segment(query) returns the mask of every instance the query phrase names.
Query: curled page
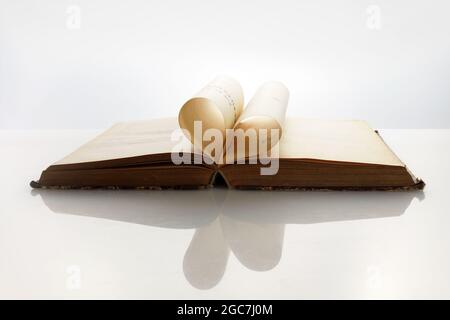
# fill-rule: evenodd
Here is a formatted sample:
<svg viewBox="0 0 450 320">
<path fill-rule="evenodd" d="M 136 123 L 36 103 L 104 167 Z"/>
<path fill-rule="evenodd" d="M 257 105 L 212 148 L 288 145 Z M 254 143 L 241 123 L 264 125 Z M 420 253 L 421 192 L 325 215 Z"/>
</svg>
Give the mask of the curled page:
<svg viewBox="0 0 450 320">
<path fill-rule="evenodd" d="M 286 86 L 280 82 L 272 81 L 265 83 L 258 89 L 237 121 L 234 127 L 234 135 L 236 136 L 240 132 L 248 137 L 251 133 L 257 135 L 258 144 L 256 149 L 247 143 L 245 145 L 245 157 L 252 156 L 266 152 L 265 155 L 277 144 L 282 134 L 282 129 L 285 119 L 289 96 L 289 92 Z M 237 139 L 227 139 L 227 152 L 230 152 L 231 147 L 230 143 L 234 143 Z M 235 152 L 238 158 L 242 158 L 238 155 L 244 155 L 238 146 L 235 145 Z"/>
<path fill-rule="evenodd" d="M 203 140 L 203 133 L 210 128 L 220 130 L 223 137 L 227 128 L 231 130 L 242 112 L 244 100 L 243 91 L 239 83 L 230 77 L 220 76 L 209 83 L 183 105 L 180 111 L 178 119 L 180 127 L 189 133 L 188 137 L 194 145 L 203 147 L 205 143 Z M 195 130 L 195 124 L 201 122 L 201 132 Z"/>
</svg>

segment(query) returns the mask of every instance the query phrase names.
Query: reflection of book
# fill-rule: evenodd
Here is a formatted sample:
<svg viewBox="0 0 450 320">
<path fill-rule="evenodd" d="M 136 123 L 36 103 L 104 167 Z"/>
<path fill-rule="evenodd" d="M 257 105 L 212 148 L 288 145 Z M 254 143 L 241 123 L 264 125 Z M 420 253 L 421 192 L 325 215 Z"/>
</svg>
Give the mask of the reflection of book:
<svg viewBox="0 0 450 320">
<path fill-rule="evenodd" d="M 425 183 L 412 175 L 405 166 L 383 141 L 378 134 L 363 121 L 340 121 L 293 118 L 285 119 L 288 97 L 287 89 L 281 84 L 272 82 L 264 85 L 249 102 L 247 108 L 243 111 L 243 96 L 239 84 L 228 78 L 218 78 L 203 89 L 182 107 L 178 121 L 173 118 L 117 124 L 60 161 L 43 171 L 39 181 L 30 183 L 34 187 L 91 188 L 199 188 L 211 186 L 221 177 L 229 187 L 243 189 L 351 189 L 361 190 L 422 189 Z M 252 164 L 249 150 L 244 149 L 244 164 L 237 163 L 235 155 L 230 163 L 222 161 L 234 147 L 230 149 L 228 139 L 221 144 L 225 151 L 209 150 L 202 135 L 199 145 L 194 132 L 194 121 L 201 121 L 204 130 L 215 129 L 222 133 L 228 130 L 255 130 L 259 134 L 265 130 L 279 130 L 276 136 L 268 135 L 259 141 L 266 141 L 268 160 L 276 159 L 277 170 L 275 175 L 263 175 L 261 170 L 274 164 L 260 161 Z M 180 126 L 189 134 L 190 141 L 184 137 L 174 142 L 173 134 Z M 182 150 L 189 160 L 180 164 L 173 161 L 174 155 L 178 155 Z M 272 152 L 276 146 L 277 157 Z M 243 148 L 248 148 L 246 141 Z"/>
<path fill-rule="evenodd" d="M 257 224 L 304 224 L 401 216 L 415 198 L 421 199 L 424 195 L 423 191 L 405 192 L 372 192 L 368 193 L 348 192 L 343 193 L 335 192 L 318 192 L 303 194 L 282 191 L 269 193 L 262 192 L 229 190 L 220 188 L 206 190 L 190 190 L 181 193 L 173 190 L 168 190 L 155 192 L 141 191 L 128 191 L 118 192 L 110 190 L 95 190 L 91 191 L 77 190 L 32 190 L 32 195 L 39 195 L 51 212 L 97 218 L 165 228 L 185 229 L 206 227 L 221 215 L 233 220 Z"/>
<path fill-rule="evenodd" d="M 74 190 L 32 190 L 33 194 L 39 196 L 50 210 L 58 214 L 76 215 L 82 219 L 105 219 L 162 228 L 177 229 L 196 229 L 183 257 L 183 269 L 186 279 L 196 288 L 207 289 L 216 285 L 223 278 L 230 255 L 234 255 L 241 264 L 251 270 L 264 271 L 270 270 L 278 264 L 289 245 L 283 249 L 285 236 L 285 225 L 299 224 L 322 223 L 368 219 L 386 218 L 395 220 L 403 214 L 414 199 L 424 197 L 423 191 L 407 192 L 318 192 L 301 194 L 293 192 L 263 192 L 226 190 L 221 187 L 208 190 L 196 190 L 181 192 L 169 190 L 153 192 L 146 191 Z M 305 229 L 295 229 L 296 235 L 300 231 Z M 171 234 L 170 239 L 179 239 Z M 295 249 L 303 250 L 301 245 Z"/>
</svg>

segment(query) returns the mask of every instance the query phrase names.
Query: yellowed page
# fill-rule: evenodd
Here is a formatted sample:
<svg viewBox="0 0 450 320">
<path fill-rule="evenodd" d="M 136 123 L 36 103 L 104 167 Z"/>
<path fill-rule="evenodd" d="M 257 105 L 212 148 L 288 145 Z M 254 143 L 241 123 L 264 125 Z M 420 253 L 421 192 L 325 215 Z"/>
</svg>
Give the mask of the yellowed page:
<svg viewBox="0 0 450 320">
<path fill-rule="evenodd" d="M 55 164 L 61 164 L 80 163 L 125 158 L 146 155 L 166 153 L 170 153 L 175 150 L 179 151 L 192 152 L 193 148 L 191 142 L 181 135 L 172 141 L 171 138 L 172 133 L 179 128 L 178 123 L 176 118 L 166 118 L 153 120 L 120 123 L 116 124 L 106 131 L 81 147 L 77 150 Z"/>
<path fill-rule="evenodd" d="M 296 118 L 288 118 L 285 123 L 284 128 L 284 133 L 280 141 L 280 158 L 303 158 L 310 159 L 334 161 L 377 164 L 399 166 L 404 166 L 400 160 L 387 146 L 378 135 L 365 121 L 349 120 L 327 120 Z"/>
<path fill-rule="evenodd" d="M 241 128 L 245 129 L 252 128 L 278 129 L 281 131 L 284 123 L 289 97 L 289 92 L 286 86 L 280 82 L 275 81 L 271 81 L 265 83 L 259 88 L 246 107 L 237 121 L 234 127 L 236 129 Z"/>
<path fill-rule="evenodd" d="M 278 143 L 281 136 L 289 98 L 289 92 L 286 86 L 280 82 L 274 81 L 269 81 L 260 86 L 244 110 L 234 126 L 234 137 L 227 136 L 226 154 L 231 158 L 233 155 L 235 159 L 257 156 L 265 157 L 272 148 Z M 253 144 L 243 142 L 247 133 L 252 133 L 247 130 L 252 130 L 257 138 Z M 239 145 L 239 139 L 241 142 L 240 147 Z"/>
<path fill-rule="evenodd" d="M 281 158 L 302 159 L 309 159 L 404 166 L 403 164 L 366 122 L 351 120 L 326 120 L 295 118 L 287 118 L 284 125 L 284 132 L 279 144 Z M 165 153 L 177 151 L 193 152 L 193 146 L 187 138 L 178 136 L 172 141 L 171 136 L 175 130 L 179 129 L 177 118 L 166 118 L 153 120 L 118 123 L 55 164 L 64 164 L 89 162 Z"/>
<path fill-rule="evenodd" d="M 203 146 L 202 136 L 194 137 L 194 121 L 202 121 L 202 131 L 204 132 L 208 129 L 212 128 L 221 130 L 224 135 L 226 129 L 232 129 L 243 109 L 244 100 L 243 91 L 239 83 L 235 80 L 229 77 L 224 76 L 220 76 L 209 83 L 182 106 L 178 118 L 180 127 L 186 130 L 189 134 L 189 138 L 194 144 L 196 139 L 200 146 Z"/>
</svg>

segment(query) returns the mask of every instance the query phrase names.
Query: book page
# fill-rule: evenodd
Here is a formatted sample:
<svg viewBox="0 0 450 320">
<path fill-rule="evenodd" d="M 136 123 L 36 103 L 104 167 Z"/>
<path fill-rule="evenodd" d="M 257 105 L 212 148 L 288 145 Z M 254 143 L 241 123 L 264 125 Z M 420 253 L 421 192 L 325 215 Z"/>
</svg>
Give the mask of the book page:
<svg viewBox="0 0 450 320">
<path fill-rule="evenodd" d="M 233 150 L 232 146 L 234 145 L 235 158 L 250 157 L 259 155 L 263 156 L 277 144 L 282 134 L 282 130 L 285 119 L 289 96 L 289 92 L 286 86 L 280 82 L 271 81 L 265 83 L 259 88 L 246 107 L 234 126 L 234 136 L 244 135 L 251 136 L 246 134 L 247 130 L 255 130 L 255 135 L 258 139 L 257 146 L 247 143 L 241 147 L 237 147 L 237 140 L 242 138 L 236 137 L 232 140 L 227 137 L 227 144 L 226 149 L 228 154 Z M 265 146 L 265 149 L 263 154 L 261 148 Z M 239 150 L 237 149 L 245 147 L 245 150 Z"/>
<path fill-rule="evenodd" d="M 283 136 L 279 142 L 280 158 L 293 159 L 308 159 L 391 165 L 403 166 L 403 164 L 366 122 L 350 120 L 326 120 L 295 118 L 287 118 L 284 125 Z M 179 128 L 176 118 L 167 118 L 154 120 L 118 123 L 55 164 L 69 164 L 116 159 L 155 154 L 169 153 L 175 150 L 189 152 L 194 152 L 192 144 L 186 137 L 172 141 L 171 136 L 173 132 Z"/>
<path fill-rule="evenodd" d="M 208 129 L 212 128 L 221 130 L 224 135 L 226 129 L 231 129 L 240 115 L 243 109 L 244 100 L 243 91 L 239 83 L 233 79 L 225 76 L 220 76 L 209 83 L 183 105 L 179 113 L 178 119 L 180 127 L 189 133 L 189 138 L 194 145 L 196 140 L 200 147 L 203 145 L 202 136 L 198 137 L 194 135 L 194 124 L 197 120 L 202 122 L 202 131 L 204 132 Z"/>
<path fill-rule="evenodd" d="M 250 128 L 256 128 L 277 129 L 282 130 L 285 119 L 289 96 L 289 91 L 281 82 L 271 81 L 265 83 L 259 88 L 246 107 L 234 126 L 235 129 L 241 128 L 245 129 Z"/>
<path fill-rule="evenodd" d="M 174 150 L 188 152 L 193 152 L 193 147 L 190 141 L 181 135 L 172 141 L 171 137 L 174 131 L 179 129 L 178 123 L 176 118 L 161 119 L 142 121 L 117 123 L 112 127 L 55 164 L 55 165 L 90 162 L 133 157 L 156 154 L 170 153 Z"/>
<path fill-rule="evenodd" d="M 404 166 L 400 160 L 389 148 L 379 136 L 365 121 L 349 120 L 327 120 L 296 118 L 288 118 L 285 123 L 283 136 L 280 141 L 280 158 L 303 159 L 307 159 L 361 163 L 388 165 L 399 166 Z"/>
</svg>

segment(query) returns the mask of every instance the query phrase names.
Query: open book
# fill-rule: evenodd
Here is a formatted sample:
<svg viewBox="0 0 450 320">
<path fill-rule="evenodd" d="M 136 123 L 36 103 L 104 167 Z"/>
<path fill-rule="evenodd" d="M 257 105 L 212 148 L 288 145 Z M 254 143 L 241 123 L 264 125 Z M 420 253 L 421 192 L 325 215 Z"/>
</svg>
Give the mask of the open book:
<svg viewBox="0 0 450 320">
<path fill-rule="evenodd" d="M 241 86 L 235 81 L 227 77 L 219 77 L 210 83 L 184 104 L 178 117 L 116 124 L 109 129 L 64 158 L 43 171 L 39 180 L 30 182 L 32 187 L 59 188 L 202 188 L 225 182 L 228 187 L 242 189 L 306 189 L 366 190 L 423 189 L 423 181 L 415 177 L 369 125 L 365 121 L 345 120 L 326 120 L 295 118 L 285 118 L 289 95 L 288 90 L 280 82 L 268 82 L 259 89 L 244 109 L 244 100 Z"/>
</svg>

